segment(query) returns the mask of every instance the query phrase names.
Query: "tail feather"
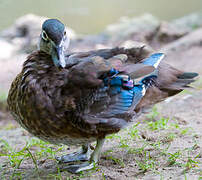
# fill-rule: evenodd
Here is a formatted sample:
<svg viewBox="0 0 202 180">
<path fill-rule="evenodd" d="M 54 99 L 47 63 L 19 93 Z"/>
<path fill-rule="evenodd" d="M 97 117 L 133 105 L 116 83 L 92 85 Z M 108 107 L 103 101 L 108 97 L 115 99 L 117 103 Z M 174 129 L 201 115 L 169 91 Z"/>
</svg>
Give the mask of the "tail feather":
<svg viewBox="0 0 202 180">
<path fill-rule="evenodd" d="M 198 76 L 198 73 L 190 72 L 185 72 L 182 74 L 178 75 L 178 79 L 192 79 Z"/>
<path fill-rule="evenodd" d="M 198 75 L 197 73 L 187 72 L 183 72 L 174 68 L 167 64 L 163 63 L 161 63 L 159 68 L 157 69 L 158 71 L 157 80 L 155 77 L 154 80 L 155 81 L 151 81 L 152 80 L 154 79 L 151 78 L 148 79 L 154 84 L 154 86 L 147 86 L 149 87 L 145 95 L 137 106 L 135 110 L 137 113 L 141 110 L 149 108 L 153 105 L 157 103 L 162 101 L 168 97 L 177 94 L 187 88 L 190 88 L 190 84 L 195 81 L 195 77 L 199 76 Z M 145 83 L 150 85 L 149 81 L 145 81 L 147 82 Z"/>
<path fill-rule="evenodd" d="M 196 80 L 194 78 L 198 76 L 198 75 L 199 74 L 195 73 L 184 72 L 184 73 L 177 76 L 177 80 L 173 82 L 164 88 L 171 90 L 177 90 L 181 91 L 187 88 L 190 88 L 189 84 L 190 84 Z"/>
<path fill-rule="evenodd" d="M 179 90 L 180 91 L 185 89 L 186 88 L 190 88 L 189 84 L 195 81 L 196 80 L 189 79 L 181 80 L 183 79 L 178 79 L 177 81 L 171 84 L 164 88 L 170 90 L 170 91 L 173 90 Z"/>
</svg>

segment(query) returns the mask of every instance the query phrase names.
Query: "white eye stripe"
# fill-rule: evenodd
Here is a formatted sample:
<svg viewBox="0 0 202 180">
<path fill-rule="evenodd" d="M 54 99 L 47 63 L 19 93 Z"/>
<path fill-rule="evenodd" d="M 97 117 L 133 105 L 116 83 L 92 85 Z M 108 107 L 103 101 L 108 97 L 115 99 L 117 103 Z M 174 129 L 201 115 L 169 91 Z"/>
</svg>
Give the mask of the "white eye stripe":
<svg viewBox="0 0 202 180">
<path fill-rule="evenodd" d="M 44 30 L 42 32 L 42 38 L 47 41 L 49 39 L 48 36 Z"/>
</svg>

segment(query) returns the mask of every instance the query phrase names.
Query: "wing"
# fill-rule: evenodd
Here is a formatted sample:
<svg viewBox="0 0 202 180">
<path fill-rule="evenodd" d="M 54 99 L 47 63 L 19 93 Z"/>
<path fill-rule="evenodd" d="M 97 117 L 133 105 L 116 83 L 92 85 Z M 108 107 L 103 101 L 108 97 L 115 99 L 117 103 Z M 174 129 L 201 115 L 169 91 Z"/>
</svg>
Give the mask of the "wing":
<svg viewBox="0 0 202 180">
<path fill-rule="evenodd" d="M 69 81 L 75 86 L 82 90 L 87 89 L 94 89 L 93 95 L 89 94 L 86 96 L 92 96 L 91 103 L 89 103 L 87 108 L 86 113 L 82 114 L 83 123 L 93 126 L 95 128 L 89 128 L 89 130 L 96 131 L 108 131 L 122 128 L 129 122 L 135 114 L 134 110 L 137 105 L 145 94 L 148 87 L 151 86 L 157 76 L 156 70 L 160 61 L 164 55 L 159 53 L 160 54 L 154 54 L 148 58 L 135 64 L 129 63 L 126 54 L 116 55 L 109 59 L 105 59 L 99 56 L 86 57 L 81 61 L 70 69 Z M 139 78 L 142 77 L 142 80 L 137 81 L 133 78 Z M 136 73 L 137 70 L 140 73 Z"/>
</svg>

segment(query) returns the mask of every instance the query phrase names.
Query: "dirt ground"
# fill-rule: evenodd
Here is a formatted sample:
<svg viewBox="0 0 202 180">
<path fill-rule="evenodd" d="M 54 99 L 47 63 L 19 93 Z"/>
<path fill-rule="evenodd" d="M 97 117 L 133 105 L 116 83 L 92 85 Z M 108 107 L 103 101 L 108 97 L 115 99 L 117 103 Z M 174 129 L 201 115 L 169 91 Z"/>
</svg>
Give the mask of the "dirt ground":
<svg viewBox="0 0 202 180">
<path fill-rule="evenodd" d="M 56 146 L 42 141 L 30 135 L 17 124 L 7 112 L 0 111 L 0 179 L 97 179 L 117 180 L 132 179 L 157 180 L 160 179 L 174 179 L 179 180 L 183 179 L 196 180 L 202 179 L 202 77 L 202 46 L 199 44 L 188 48 L 168 53 L 165 61 L 180 69 L 187 71 L 199 72 L 199 77 L 196 82 L 191 85 L 195 88 L 186 90 L 178 95 L 156 105 L 150 113 L 144 114 L 136 120 L 134 124 L 127 128 L 116 134 L 110 135 L 105 143 L 99 164 L 95 169 L 77 175 L 68 173 L 65 169 L 65 164 L 58 164 L 54 157 L 62 154 L 66 154 L 75 151 L 76 147 L 60 146 Z"/>
</svg>

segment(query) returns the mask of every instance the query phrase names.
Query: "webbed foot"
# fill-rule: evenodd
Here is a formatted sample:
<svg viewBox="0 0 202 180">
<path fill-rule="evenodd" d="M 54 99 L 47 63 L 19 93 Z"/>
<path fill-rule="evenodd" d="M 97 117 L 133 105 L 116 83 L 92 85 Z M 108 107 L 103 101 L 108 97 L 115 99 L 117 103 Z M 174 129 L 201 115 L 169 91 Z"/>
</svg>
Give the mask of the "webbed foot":
<svg viewBox="0 0 202 180">
<path fill-rule="evenodd" d="M 66 165 L 61 168 L 62 170 L 66 170 L 72 173 L 78 173 L 82 171 L 93 169 L 97 163 L 98 162 L 102 147 L 104 143 L 104 138 L 102 139 L 97 139 L 97 143 L 94 151 L 91 154 L 91 150 L 88 144 L 88 146 L 83 146 L 82 151 L 68 155 L 60 157 L 62 158 L 57 158 L 58 161 L 66 163 L 66 162 L 81 161 L 88 160 L 88 162 L 86 162 L 78 164 L 72 164 Z"/>
<path fill-rule="evenodd" d="M 62 163 L 67 163 L 79 161 L 86 161 L 90 160 L 90 156 L 92 152 L 92 151 L 89 146 L 90 145 L 88 145 L 82 146 L 82 149 L 80 151 L 72 153 L 73 154 L 64 155 L 60 157 L 56 157 L 56 160 Z"/>
<path fill-rule="evenodd" d="M 96 165 L 97 164 L 93 162 L 89 163 L 91 162 L 83 162 L 85 163 L 71 165 L 65 166 L 61 169 L 66 170 L 72 173 L 76 173 L 75 174 L 80 172 L 83 171 L 93 169 Z"/>
</svg>

